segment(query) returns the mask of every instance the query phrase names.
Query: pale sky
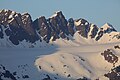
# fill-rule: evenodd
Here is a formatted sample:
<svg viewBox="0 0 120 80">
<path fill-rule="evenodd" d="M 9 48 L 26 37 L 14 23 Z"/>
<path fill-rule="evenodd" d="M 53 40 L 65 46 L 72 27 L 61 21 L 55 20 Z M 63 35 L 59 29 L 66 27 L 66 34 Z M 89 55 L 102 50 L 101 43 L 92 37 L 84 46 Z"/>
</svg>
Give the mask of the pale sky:
<svg viewBox="0 0 120 80">
<path fill-rule="evenodd" d="M 55 11 L 62 11 L 66 18 L 67 19 L 69 19 L 71 17 L 75 19 L 82 18 L 83 18 L 89 21 L 90 22 L 95 24 L 99 26 L 99 27 L 106 23 L 107 22 L 111 24 L 119 31 L 120 31 L 120 0 L 0 0 L 0 9 L 8 9 L 16 11 L 21 13 L 26 12 L 30 13 L 33 19 L 33 20 L 40 16 L 46 16 L 46 18 L 50 17 Z"/>
</svg>

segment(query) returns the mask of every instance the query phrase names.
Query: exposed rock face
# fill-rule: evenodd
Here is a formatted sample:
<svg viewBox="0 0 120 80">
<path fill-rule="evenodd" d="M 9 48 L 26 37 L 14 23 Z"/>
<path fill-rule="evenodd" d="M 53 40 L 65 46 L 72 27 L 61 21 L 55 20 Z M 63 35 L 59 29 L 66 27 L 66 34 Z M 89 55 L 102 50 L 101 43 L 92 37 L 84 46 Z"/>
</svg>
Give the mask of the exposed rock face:
<svg viewBox="0 0 120 80">
<path fill-rule="evenodd" d="M 74 21 L 73 18 L 71 18 L 68 20 L 67 27 L 68 25 L 68 30 L 71 36 L 73 36 L 75 32 L 74 27 L 75 29 L 74 25 Z"/>
<path fill-rule="evenodd" d="M 36 34 L 34 28 L 33 30 L 32 21 L 30 15 L 27 13 L 22 15 L 19 13 L 13 12 L 15 11 L 6 10 L 2 10 L 0 14 L 1 15 L 0 18 L 0 22 L 1 26 L 5 27 L 3 29 L 1 28 L 2 31 L 4 29 L 7 36 L 9 36 L 9 40 L 15 45 L 18 45 L 20 41 L 26 40 L 27 41 L 32 43 L 36 41 L 38 38 L 38 36 Z"/>
<path fill-rule="evenodd" d="M 100 54 L 105 57 L 103 58 L 108 62 L 113 64 L 114 67 L 116 65 L 114 64 L 118 61 L 118 57 L 114 54 L 113 53 L 110 49 L 108 49 L 104 51 L 105 52 Z"/>
<path fill-rule="evenodd" d="M 69 34 L 67 25 L 67 21 L 61 11 L 58 12 L 56 12 L 53 16 L 48 19 L 47 19 L 43 16 L 35 20 L 33 23 L 35 27 L 38 31 L 41 37 L 43 37 L 43 41 L 44 39 L 46 42 L 50 42 L 49 41 L 52 36 L 54 38 L 51 40 L 55 41 L 55 40 L 60 38 L 60 37 L 64 39 L 65 38 L 68 36 L 65 36 Z"/>
<path fill-rule="evenodd" d="M 85 77 L 84 77 L 82 78 L 76 79 L 79 80 L 91 80 Z"/>
<path fill-rule="evenodd" d="M 114 46 L 115 49 L 120 49 L 120 46 L 118 45 Z"/>
<path fill-rule="evenodd" d="M 79 34 L 84 37 L 87 38 L 88 38 L 88 33 L 90 29 L 90 27 L 88 21 L 84 19 L 79 19 L 75 21 L 76 30 L 79 31 Z"/>
<path fill-rule="evenodd" d="M 0 38 L 2 39 L 4 35 L 3 32 L 2 26 L 0 24 Z"/>
<path fill-rule="evenodd" d="M 51 38 L 51 32 L 50 34 L 51 31 L 48 25 L 46 18 L 43 16 L 40 17 L 33 22 L 34 26 L 37 30 L 39 34 L 39 36 L 43 37 L 43 41 L 44 40 L 47 42 L 49 42 L 50 36 Z"/>
<path fill-rule="evenodd" d="M 120 80 L 120 65 L 114 68 L 108 73 L 104 75 L 106 77 L 110 79 L 108 80 Z"/>
<path fill-rule="evenodd" d="M 120 33 L 115 35 L 112 37 L 115 38 L 120 39 Z"/>
<path fill-rule="evenodd" d="M 22 73 L 21 76 L 17 73 L 20 73 L 16 71 L 13 72 L 7 69 L 6 68 L 6 67 L 1 64 L 0 65 L 0 80 L 17 80 L 21 79 L 24 80 L 30 78 L 28 74 L 26 74 Z M 23 66 L 25 67 L 21 69 L 23 69 L 27 66 L 25 65 Z M 18 67 L 23 67 L 22 65 Z M 20 69 L 19 68 L 19 70 L 20 70 Z"/>
<path fill-rule="evenodd" d="M 48 23 L 51 28 L 51 37 L 52 35 L 54 39 L 56 39 L 60 38 L 60 37 L 64 39 L 65 38 L 68 36 L 65 36 L 69 34 L 67 25 L 67 21 L 61 11 L 59 11 L 55 13 L 52 17 L 48 19 Z M 53 39 L 53 41 L 54 41 L 54 40 Z"/>
<path fill-rule="evenodd" d="M 16 74 L 11 73 L 9 70 L 5 70 L 7 69 L 2 65 L 0 65 L 0 80 L 4 80 L 3 77 L 7 79 L 13 80 L 17 80 L 15 76 Z"/>
<path fill-rule="evenodd" d="M 32 20 L 30 14 L 28 13 L 21 14 L 14 11 L 8 10 L 3 10 L 5 9 L 1 10 L 0 11 L 0 39 L 2 39 L 7 38 L 4 36 L 8 36 L 9 40 L 15 45 L 18 45 L 21 41 L 25 40 L 26 42 L 33 43 L 39 40 L 40 40 L 40 42 L 44 40 L 44 42 L 45 40 L 48 44 L 50 40 L 55 41 L 55 40 L 60 38 L 70 40 L 69 35 L 74 36 L 74 35 L 77 31 L 82 37 L 87 39 L 87 38 L 91 37 L 89 38 L 93 39 L 97 41 L 100 40 L 103 35 L 107 33 L 116 32 L 116 31 L 113 27 L 113 26 L 108 23 L 107 23 L 103 26 L 100 28 L 84 19 L 79 19 L 75 20 L 72 18 L 68 19 L 68 22 L 65 17 L 61 11 L 55 12 L 54 15 L 47 19 L 43 16 L 40 17 L 33 21 Z M 115 38 L 120 39 L 120 35 L 118 34 L 114 36 Z"/>
<path fill-rule="evenodd" d="M 47 78 L 41 79 L 44 80 L 54 80 L 52 79 L 51 79 L 49 75 L 46 75 Z"/>
<path fill-rule="evenodd" d="M 35 30 L 33 29 L 32 20 L 30 14 L 26 13 L 24 13 L 21 18 L 22 18 L 23 26 L 26 31 L 31 35 L 35 35 Z"/>
</svg>

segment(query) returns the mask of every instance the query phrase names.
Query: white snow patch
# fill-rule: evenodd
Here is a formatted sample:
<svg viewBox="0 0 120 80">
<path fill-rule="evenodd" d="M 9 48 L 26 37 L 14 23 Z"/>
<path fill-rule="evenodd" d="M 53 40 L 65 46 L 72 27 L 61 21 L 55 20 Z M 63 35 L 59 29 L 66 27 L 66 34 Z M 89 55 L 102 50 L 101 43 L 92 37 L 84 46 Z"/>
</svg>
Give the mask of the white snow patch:
<svg viewBox="0 0 120 80">
<path fill-rule="evenodd" d="M 10 19 L 14 16 L 12 15 L 10 15 L 9 18 Z"/>
<path fill-rule="evenodd" d="M 62 12 L 60 11 L 56 11 L 50 18 L 56 17 L 57 16 L 59 12 Z"/>
<path fill-rule="evenodd" d="M 88 25 L 88 22 L 86 22 L 85 25 Z"/>
<path fill-rule="evenodd" d="M 12 19 L 7 22 L 10 23 L 14 20 L 14 19 L 15 18 L 10 18 Z"/>
<path fill-rule="evenodd" d="M 108 23 L 104 24 L 101 28 L 103 28 L 103 31 L 108 29 L 109 28 L 113 28 L 113 26 Z"/>
<path fill-rule="evenodd" d="M 75 26 L 79 26 L 81 24 L 81 20 L 77 21 L 74 22 Z"/>
</svg>

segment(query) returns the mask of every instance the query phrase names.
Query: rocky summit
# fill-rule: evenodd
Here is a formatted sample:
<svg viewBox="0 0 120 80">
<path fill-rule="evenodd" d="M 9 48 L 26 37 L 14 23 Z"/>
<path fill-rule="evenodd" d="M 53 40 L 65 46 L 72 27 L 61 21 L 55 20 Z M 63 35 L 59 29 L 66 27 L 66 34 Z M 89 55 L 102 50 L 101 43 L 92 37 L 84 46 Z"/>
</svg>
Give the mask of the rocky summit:
<svg viewBox="0 0 120 80">
<path fill-rule="evenodd" d="M 109 34 L 110 37 L 112 31 L 113 32 L 117 32 L 111 24 L 107 23 L 100 28 L 96 25 L 88 22 L 87 20 L 80 18 L 81 19 L 77 19 L 69 18 L 71 19 L 66 19 L 62 12 L 63 11 L 58 11 L 53 14 L 55 15 L 53 15 L 47 19 L 46 20 L 45 16 L 41 16 L 35 20 L 33 20 L 31 19 L 31 15 L 29 13 L 25 13 L 21 14 L 14 11 L 3 9 L 4 10 L 0 10 L 0 39 L 5 39 L 14 45 L 18 45 L 23 41 L 28 42 L 32 44 L 36 42 L 37 41 L 41 41 L 39 42 L 46 41 L 44 42 L 49 43 L 51 41 L 56 41 L 58 39 L 70 40 L 71 39 L 69 38 L 74 36 L 76 32 L 80 34 L 78 35 L 81 36 L 83 38 L 87 39 L 89 38 L 95 41 L 99 41 L 105 34 Z M 115 38 L 119 39 L 120 37 L 119 33 L 117 33 L 108 40 L 111 41 L 111 39 Z"/>
</svg>

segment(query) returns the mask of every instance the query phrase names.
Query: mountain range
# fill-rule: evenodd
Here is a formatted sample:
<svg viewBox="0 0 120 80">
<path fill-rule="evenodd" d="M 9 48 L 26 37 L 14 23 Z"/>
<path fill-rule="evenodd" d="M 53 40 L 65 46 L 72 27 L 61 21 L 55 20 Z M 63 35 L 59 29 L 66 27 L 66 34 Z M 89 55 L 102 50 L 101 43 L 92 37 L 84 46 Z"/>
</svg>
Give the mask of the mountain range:
<svg viewBox="0 0 120 80">
<path fill-rule="evenodd" d="M 58 11 L 53 14 L 50 18 L 46 19 L 45 16 L 41 16 L 35 20 L 33 21 L 30 14 L 29 13 L 25 13 L 21 14 L 14 11 L 4 9 L 0 11 L 0 38 L 1 42 L 4 41 L 4 45 L 2 42 L 1 45 L 2 46 L 13 46 L 10 44 L 13 44 L 15 46 L 19 45 L 23 42 L 30 43 L 31 45 L 35 43 L 36 42 L 44 42 L 48 43 L 52 41 L 57 41 L 55 40 L 62 38 L 60 39 L 69 40 L 67 41 L 71 40 L 71 36 L 73 38 L 72 40 L 73 42 L 73 39 L 77 40 L 75 36 L 80 36 L 80 38 L 87 39 L 95 42 L 102 43 L 107 43 L 116 41 L 120 41 L 120 35 L 111 24 L 107 23 L 100 28 L 96 25 L 92 23 L 90 23 L 86 20 L 81 18 L 79 19 L 75 19 L 71 18 L 67 20 L 61 11 Z M 105 39 L 106 40 L 105 42 L 101 41 Z M 91 43 L 90 41 L 89 43 Z"/>
<path fill-rule="evenodd" d="M 62 11 L 58 11 L 54 13 L 51 17 L 47 18 L 45 16 L 41 16 L 34 20 L 32 20 L 31 14 L 27 13 L 22 13 L 22 14 L 11 10 L 3 9 L 4 10 L 0 10 L 0 80 L 120 80 L 120 32 L 119 32 L 109 23 L 104 24 L 102 27 L 98 27 L 96 24 L 91 23 L 86 20 L 81 18 L 77 19 L 73 19 L 73 18 L 66 19 Z"/>
</svg>

